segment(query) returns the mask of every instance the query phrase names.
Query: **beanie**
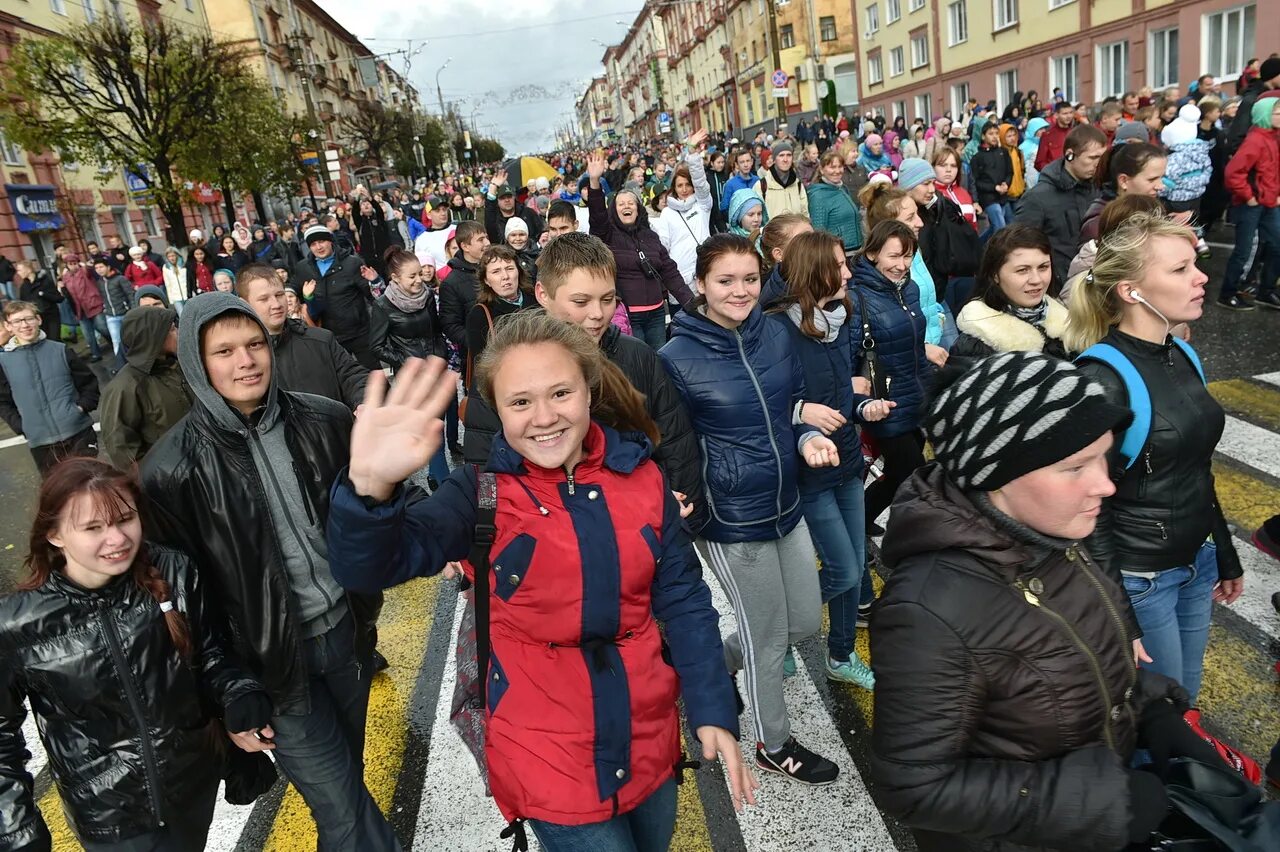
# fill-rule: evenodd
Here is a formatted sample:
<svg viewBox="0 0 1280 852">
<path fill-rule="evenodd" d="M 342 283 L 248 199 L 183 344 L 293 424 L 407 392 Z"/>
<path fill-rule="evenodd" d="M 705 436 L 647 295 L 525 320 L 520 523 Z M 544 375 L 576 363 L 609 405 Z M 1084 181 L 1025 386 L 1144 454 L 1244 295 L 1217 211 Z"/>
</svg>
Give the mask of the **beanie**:
<svg viewBox="0 0 1280 852">
<path fill-rule="evenodd" d="M 128 249 L 128 254 L 135 259 L 143 257 L 145 254 L 145 250 L 140 246 L 133 246 Z"/>
<path fill-rule="evenodd" d="M 867 145 L 868 149 L 875 143 L 883 143 L 883 139 L 878 133 L 872 133 L 865 136 L 864 143 Z"/>
<path fill-rule="evenodd" d="M 784 141 L 779 141 L 772 147 L 772 153 L 775 158 L 782 153 L 793 153 L 794 149 L 791 143 Z"/>
<path fill-rule="evenodd" d="M 1201 111 L 1196 105 L 1189 103 L 1182 106 L 1174 120 L 1167 125 L 1161 132 L 1161 141 L 1165 146 L 1170 147 L 1197 139 L 1197 125 L 1201 116 Z"/>
<path fill-rule="evenodd" d="M 189 239 L 194 243 L 198 243 L 203 241 L 203 235 L 200 229 L 192 229 L 189 234 Z"/>
<path fill-rule="evenodd" d="M 160 287 L 156 285 L 144 285 L 136 289 L 134 296 L 135 302 L 143 296 L 149 296 L 158 299 L 167 309 L 170 305 L 166 292 Z"/>
<path fill-rule="evenodd" d="M 898 176 L 898 188 L 908 191 L 928 181 L 936 180 L 936 175 L 933 168 L 924 159 L 911 157 L 903 159 L 899 167 Z"/>
<path fill-rule="evenodd" d="M 319 224 L 315 224 L 308 227 L 304 233 L 304 240 L 308 246 L 318 240 L 324 240 L 333 241 L 333 235 L 326 226 Z"/>
<path fill-rule="evenodd" d="M 509 236 L 514 232 L 522 232 L 528 235 L 529 231 L 528 224 L 519 216 L 513 216 L 507 220 L 505 227 L 504 236 Z"/>
<path fill-rule="evenodd" d="M 1130 142 L 1150 142 L 1150 132 L 1148 128 L 1143 122 L 1135 121 L 1124 121 L 1117 129 L 1113 141 L 1113 145 L 1118 145 Z"/>
<path fill-rule="evenodd" d="M 1072 364 L 1035 352 L 1007 352 L 981 360 L 937 396 L 924 423 L 939 464 L 953 482 L 965 491 L 993 491 L 1024 475 L 1060 461 L 1090 445 L 1105 433 L 1127 427 L 1133 417 L 1129 409 L 1108 402 L 1102 387 L 1085 376 Z"/>
<path fill-rule="evenodd" d="M 1273 79 L 1280 76 L 1280 57 L 1271 57 L 1261 63 L 1259 77 L 1258 79 L 1264 82 L 1268 82 Z"/>
</svg>

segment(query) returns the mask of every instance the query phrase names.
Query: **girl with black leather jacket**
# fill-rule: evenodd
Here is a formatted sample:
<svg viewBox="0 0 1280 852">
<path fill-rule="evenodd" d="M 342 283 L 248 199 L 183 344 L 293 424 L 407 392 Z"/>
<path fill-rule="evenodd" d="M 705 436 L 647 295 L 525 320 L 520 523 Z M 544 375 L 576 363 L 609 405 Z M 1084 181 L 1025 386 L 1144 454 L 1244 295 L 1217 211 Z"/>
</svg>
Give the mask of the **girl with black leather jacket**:
<svg viewBox="0 0 1280 852">
<path fill-rule="evenodd" d="M 24 765 L 29 758 L 22 732 L 27 702 L 38 717 L 40 737 L 72 831 L 88 852 L 141 848 L 179 852 L 203 850 L 227 756 L 226 732 L 211 717 L 221 715 L 237 744 L 254 742 L 246 751 L 269 748 L 271 703 L 261 686 L 228 658 L 206 617 L 204 590 L 188 558 L 180 552 L 145 542 L 137 509 L 141 492 L 133 478 L 96 459 L 74 458 L 55 466 L 41 486 L 26 564 L 30 573 L 17 592 L 0 602 L 0 849 L 49 849 L 50 834 L 34 800 L 34 782 Z"/>
<path fill-rule="evenodd" d="M 1067 348 L 1081 353 L 1080 370 L 1100 384 L 1115 402 L 1135 409 L 1135 429 L 1147 428 L 1113 450 L 1112 471 L 1118 490 L 1104 505 L 1095 546 L 1098 558 L 1121 570 L 1145 646 L 1142 665 L 1180 681 L 1195 701 L 1200 685 L 1213 601 L 1233 603 L 1243 591 L 1242 568 L 1215 491 L 1211 460 L 1226 423 L 1223 410 L 1208 392 L 1197 356 L 1187 344 L 1169 334 L 1171 326 L 1201 317 L 1207 277 L 1196 267 L 1195 232 L 1158 214 L 1137 214 L 1102 239 L 1092 270 L 1084 277 L 1071 301 Z M 1135 369 L 1140 388 L 1126 381 L 1121 373 Z"/>
</svg>

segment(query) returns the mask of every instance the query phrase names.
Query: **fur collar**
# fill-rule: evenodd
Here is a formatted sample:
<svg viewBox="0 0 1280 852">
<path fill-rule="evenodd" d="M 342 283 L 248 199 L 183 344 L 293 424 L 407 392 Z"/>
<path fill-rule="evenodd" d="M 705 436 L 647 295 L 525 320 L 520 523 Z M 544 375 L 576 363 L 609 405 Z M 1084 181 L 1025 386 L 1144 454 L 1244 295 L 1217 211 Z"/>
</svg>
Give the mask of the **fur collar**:
<svg viewBox="0 0 1280 852">
<path fill-rule="evenodd" d="M 1013 351 L 1043 351 L 1045 338 L 1061 339 L 1065 331 L 1069 312 L 1062 303 L 1050 296 L 1043 334 L 1031 324 L 1012 315 L 995 310 L 980 300 L 972 300 L 964 306 L 956 319 L 958 331 L 973 336 L 1000 352 Z"/>
</svg>

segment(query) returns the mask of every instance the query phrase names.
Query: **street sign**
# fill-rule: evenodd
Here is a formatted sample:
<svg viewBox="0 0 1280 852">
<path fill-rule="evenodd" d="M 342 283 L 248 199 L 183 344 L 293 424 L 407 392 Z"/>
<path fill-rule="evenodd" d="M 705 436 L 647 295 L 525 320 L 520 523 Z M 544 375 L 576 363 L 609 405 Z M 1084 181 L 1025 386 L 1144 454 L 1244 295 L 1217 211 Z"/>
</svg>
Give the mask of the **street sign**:
<svg viewBox="0 0 1280 852">
<path fill-rule="evenodd" d="M 786 88 L 790 78 L 786 71 L 778 69 L 772 73 L 771 78 L 772 84 L 775 89 Z"/>
<path fill-rule="evenodd" d="M 783 87 L 785 88 L 774 88 L 772 91 L 772 98 L 779 99 L 788 98 L 790 95 L 790 89 Z"/>
<path fill-rule="evenodd" d="M 668 112 L 661 112 L 659 116 L 659 124 L 670 124 L 671 118 Z"/>
</svg>

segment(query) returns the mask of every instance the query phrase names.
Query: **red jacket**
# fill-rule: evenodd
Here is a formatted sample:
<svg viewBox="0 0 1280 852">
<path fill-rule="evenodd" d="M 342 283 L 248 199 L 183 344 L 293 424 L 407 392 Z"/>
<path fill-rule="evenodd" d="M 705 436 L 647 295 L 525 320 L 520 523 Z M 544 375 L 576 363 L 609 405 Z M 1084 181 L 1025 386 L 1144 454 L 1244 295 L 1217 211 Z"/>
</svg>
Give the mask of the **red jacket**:
<svg viewBox="0 0 1280 852">
<path fill-rule="evenodd" d="M 690 726 L 715 725 L 736 733 L 737 717 L 731 681 L 725 667 L 717 617 L 697 559 L 661 472 L 649 458 L 649 442 L 592 424 L 571 487 L 565 473 L 527 465 L 498 433 L 486 468 L 497 474 L 496 536 L 491 552 L 491 655 L 487 686 L 486 754 L 493 798 L 507 821 L 532 818 L 571 826 L 603 821 L 636 808 L 672 776 L 682 750 L 677 698 L 682 696 Z M 439 573 L 446 561 L 466 557 L 476 516 L 475 470 L 469 465 L 454 472 L 437 493 L 425 501 L 406 494 L 372 507 L 354 494 L 343 475 L 333 488 L 328 525 L 329 561 L 335 577 L 347 588 L 382 589 L 414 577 Z M 666 649 L 657 622 L 665 625 Z"/>
<path fill-rule="evenodd" d="M 1034 166 L 1037 171 L 1041 171 L 1051 162 L 1063 156 L 1066 137 L 1072 128 L 1063 129 L 1058 124 L 1056 120 L 1051 118 L 1049 127 L 1040 138 L 1037 155 Z"/>
<path fill-rule="evenodd" d="M 1263 129 L 1255 126 L 1250 129 L 1240 147 L 1228 163 L 1225 173 L 1225 185 L 1230 193 L 1233 204 L 1245 204 L 1255 197 L 1261 206 L 1269 208 L 1280 207 L 1280 131 Z"/>
<path fill-rule="evenodd" d="M 77 319 L 92 319 L 104 311 L 104 301 L 90 271 L 84 267 L 75 267 L 66 269 L 63 276 L 63 283 L 66 291 L 72 298 L 72 303 Z"/>
<path fill-rule="evenodd" d="M 133 286 L 135 290 L 143 286 L 152 285 L 164 287 L 163 273 L 159 267 L 153 262 L 145 258 L 140 261 L 132 261 L 126 265 L 123 273 Z M 138 263 L 143 263 L 142 267 L 138 267 Z"/>
</svg>

